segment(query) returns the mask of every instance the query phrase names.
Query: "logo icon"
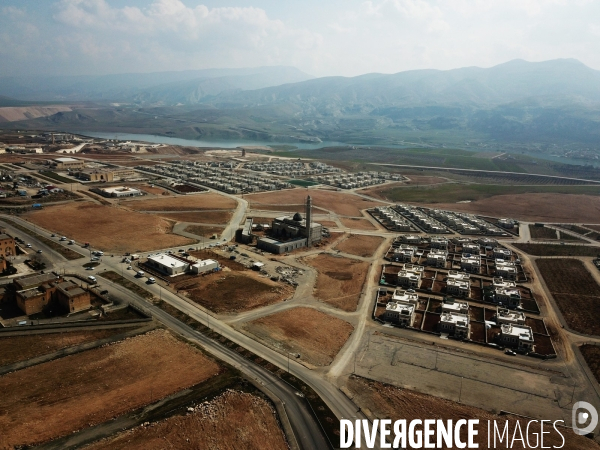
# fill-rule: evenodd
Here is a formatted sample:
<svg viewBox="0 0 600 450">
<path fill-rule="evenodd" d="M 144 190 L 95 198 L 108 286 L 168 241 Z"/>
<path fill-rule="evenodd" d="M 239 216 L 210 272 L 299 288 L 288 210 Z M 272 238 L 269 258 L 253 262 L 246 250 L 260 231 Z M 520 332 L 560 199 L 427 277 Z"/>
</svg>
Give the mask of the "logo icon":
<svg viewBox="0 0 600 450">
<path fill-rule="evenodd" d="M 598 411 L 589 403 L 584 401 L 580 401 L 573 404 L 572 415 L 572 427 L 574 432 L 579 435 L 586 435 L 593 432 L 598 424 Z"/>
</svg>

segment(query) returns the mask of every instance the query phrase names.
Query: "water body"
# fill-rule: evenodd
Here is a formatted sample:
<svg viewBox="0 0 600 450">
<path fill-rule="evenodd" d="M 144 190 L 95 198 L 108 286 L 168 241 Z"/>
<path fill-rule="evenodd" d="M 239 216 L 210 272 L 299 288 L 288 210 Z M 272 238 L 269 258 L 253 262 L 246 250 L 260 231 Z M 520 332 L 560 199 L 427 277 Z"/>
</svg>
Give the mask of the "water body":
<svg viewBox="0 0 600 450">
<path fill-rule="evenodd" d="M 201 147 L 236 148 L 242 146 L 259 146 L 282 145 L 290 145 L 305 150 L 311 150 L 331 146 L 342 146 L 346 147 L 350 144 L 331 141 L 325 141 L 312 143 L 306 142 L 283 142 L 250 140 L 195 140 L 145 134 L 118 133 L 87 131 L 83 131 L 76 134 L 103 139 L 117 139 L 123 141 L 141 141 L 160 144 L 164 144 L 184 146 Z"/>
<path fill-rule="evenodd" d="M 282 145 L 290 145 L 302 150 L 313 150 L 325 147 L 348 147 L 354 144 L 333 141 L 309 142 L 284 142 L 249 140 L 194 140 L 147 134 L 123 133 L 100 132 L 94 131 L 85 131 L 75 133 L 77 134 L 102 139 L 117 139 L 123 141 L 140 141 L 158 144 L 162 144 L 197 147 L 224 148 L 231 149 L 243 146 L 261 146 Z M 587 160 L 582 160 L 530 152 L 518 152 L 535 158 L 543 159 L 565 164 L 578 165 L 592 165 L 596 167 L 600 167 L 600 163 Z M 404 148 L 415 148 L 417 145 L 400 145 L 377 143 L 373 143 L 372 147 L 381 147 L 401 149 Z M 476 152 L 481 151 L 481 149 L 472 149 L 466 148 L 465 150 Z M 370 146 L 362 144 L 355 147 L 366 148 Z"/>
</svg>

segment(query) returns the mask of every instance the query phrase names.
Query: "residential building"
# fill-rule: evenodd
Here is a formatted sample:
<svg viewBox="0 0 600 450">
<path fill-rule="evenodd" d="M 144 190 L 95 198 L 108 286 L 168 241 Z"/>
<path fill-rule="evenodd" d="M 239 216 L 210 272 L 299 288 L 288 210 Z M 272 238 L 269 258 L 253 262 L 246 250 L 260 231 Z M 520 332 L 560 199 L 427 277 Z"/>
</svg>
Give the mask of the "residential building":
<svg viewBox="0 0 600 450">
<path fill-rule="evenodd" d="M 481 266 L 481 255 L 465 254 L 461 255 L 461 269 L 468 272 L 475 273 L 479 273 Z"/>
<path fill-rule="evenodd" d="M 68 281 L 51 273 L 49 274 L 37 274 L 16 278 L 13 282 L 17 306 L 27 315 L 31 315 L 41 312 L 53 302 L 59 307 L 65 311 L 73 313 L 89 309 L 91 306 L 90 293 L 71 281 Z"/>
<path fill-rule="evenodd" d="M 402 243 L 407 244 L 416 245 L 421 243 L 421 237 L 418 235 L 404 235 L 400 238 Z"/>
<path fill-rule="evenodd" d="M 534 339 L 532 329 L 527 326 L 523 325 L 501 324 L 501 332 L 499 338 L 500 342 L 504 345 L 512 347 L 522 351 L 529 352 L 534 351 Z"/>
<path fill-rule="evenodd" d="M 516 288 L 516 282 L 511 280 L 506 280 L 502 278 L 504 277 L 494 277 L 493 280 L 493 288 Z"/>
<path fill-rule="evenodd" d="M 504 308 L 497 306 L 496 321 L 498 325 L 506 324 L 519 325 L 524 325 L 526 321 L 526 317 L 523 312 L 515 311 Z"/>
<path fill-rule="evenodd" d="M 503 279 L 516 280 L 518 273 L 515 263 L 499 259 L 495 261 L 495 275 L 498 277 L 502 277 Z"/>
<path fill-rule="evenodd" d="M 446 293 L 449 295 L 459 297 L 470 297 L 470 281 L 461 279 L 454 278 L 448 277 L 446 284 Z"/>
<path fill-rule="evenodd" d="M 462 253 L 466 253 L 473 254 L 477 255 L 480 254 L 480 245 L 476 243 L 472 242 L 467 242 L 469 243 L 464 243 L 462 246 Z"/>
<path fill-rule="evenodd" d="M 397 324 L 401 326 L 408 327 L 412 326 L 414 320 L 414 316 L 415 306 L 412 304 L 392 301 L 387 303 L 385 313 L 384 311 L 383 320 L 387 322 L 391 322 Z"/>
<path fill-rule="evenodd" d="M 404 244 L 401 244 L 399 247 L 394 249 L 391 259 L 392 261 L 405 262 L 411 263 L 417 249 L 416 247 Z"/>
<path fill-rule="evenodd" d="M 443 301 L 441 308 L 442 308 L 442 312 L 455 313 L 459 314 L 468 315 L 469 310 L 469 306 L 467 302 L 448 298 L 445 298 Z"/>
<path fill-rule="evenodd" d="M 16 255 L 15 241 L 12 237 L 4 233 L 0 234 L 0 256 L 12 256 Z"/>
<path fill-rule="evenodd" d="M 432 236 L 430 240 L 430 248 L 433 248 L 447 250 L 448 248 L 448 239 L 443 237 Z"/>
<path fill-rule="evenodd" d="M 513 229 L 517 223 L 516 222 L 515 220 L 506 218 L 503 218 L 499 219 L 497 224 L 501 227 L 507 229 Z"/>
<path fill-rule="evenodd" d="M 398 272 L 397 285 L 407 288 L 416 289 L 420 287 L 424 267 L 420 266 L 411 264 L 404 264 L 402 269 Z"/>
<path fill-rule="evenodd" d="M 444 268 L 446 264 L 446 260 L 449 253 L 445 250 L 432 248 L 429 252 L 427 256 L 426 264 L 439 268 Z"/>
<path fill-rule="evenodd" d="M 468 315 L 450 312 L 443 312 L 440 316 L 440 321 L 437 329 L 442 333 L 446 333 L 458 339 L 470 339 L 470 320 Z"/>
<path fill-rule="evenodd" d="M 493 256 L 496 260 L 497 259 L 511 260 L 512 252 L 508 249 L 507 249 L 500 247 L 495 247 L 493 250 Z"/>
<path fill-rule="evenodd" d="M 519 289 L 515 288 L 510 288 L 498 287 L 494 289 L 493 301 L 498 304 L 506 306 L 510 308 L 516 308 L 520 306 L 521 302 L 521 294 Z"/>
<path fill-rule="evenodd" d="M 392 301 L 396 302 L 407 303 L 415 305 L 419 304 L 418 303 L 418 294 L 412 289 L 405 290 L 401 289 L 396 289 L 392 296 Z"/>
</svg>

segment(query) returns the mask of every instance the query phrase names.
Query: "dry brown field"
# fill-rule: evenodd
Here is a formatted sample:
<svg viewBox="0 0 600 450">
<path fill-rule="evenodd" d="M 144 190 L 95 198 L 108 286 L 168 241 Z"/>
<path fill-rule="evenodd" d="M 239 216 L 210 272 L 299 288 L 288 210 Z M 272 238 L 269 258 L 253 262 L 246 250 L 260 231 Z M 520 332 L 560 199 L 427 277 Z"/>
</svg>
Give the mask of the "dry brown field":
<svg viewBox="0 0 600 450">
<path fill-rule="evenodd" d="M 337 308 L 351 312 L 356 310 L 361 293 L 367 274 L 370 263 L 342 257 L 337 257 L 327 254 L 320 254 L 316 256 L 304 258 L 305 263 L 315 268 L 318 272 L 315 290 L 315 297 Z"/>
<path fill-rule="evenodd" d="M 133 186 L 140 189 L 148 193 L 155 195 L 174 195 L 169 191 L 160 187 L 156 186 L 151 187 L 150 185 L 141 185 L 137 186 Z"/>
<path fill-rule="evenodd" d="M 0 415 L 0 447 L 4 448 L 19 445 L 31 445 L 44 442 L 105 421 L 204 381 L 218 373 L 220 369 L 217 364 L 192 347 L 183 343 L 164 330 L 158 330 L 113 344 L 24 369 L 0 377 L 0 389 L 2 393 L 2 409 L 4 414 Z"/>
<path fill-rule="evenodd" d="M 147 198 L 136 200 L 122 201 L 121 205 L 137 211 L 182 211 L 205 210 L 234 209 L 237 207 L 237 202 L 231 198 L 212 192 L 206 192 L 199 194 L 189 195 L 166 198 Z"/>
<path fill-rule="evenodd" d="M 474 442 L 482 449 L 488 448 L 487 441 L 487 421 L 496 421 L 501 431 L 509 420 L 510 437 L 515 429 L 517 419 L 524 435 L 529 419 L 506 415 L 499 415 L 477 408 L 451 401 L 369 380 L 359 377 L 351 376 L 348 381 L 347 387 L 354 396 L 353 401 L 363 409 L 368 409 L 375 418 L 397 420 L 430 419 L 453 420 L 453 424 L 459 419 L 479 419 L 478 435 L 474 437 Z M 563 438 L 551 427 L 545 425 L 544 444 L 547 448 L 557 447 L 572 450 L 588 450 L 600 448 L 598 444 L 586 437 L 577 435 L 568 428 L 560 428 L 566 443 L 563 448 Z M 532 424 L 529 428 L 530 443 L 534 446 L 535 438 L 533 433 L 540 433 L 539 422 Z M 516 439 L 512 449 L 534 448 L 525 447 Z M 467 428 L 462 426 L 461 437 L 463 441 L 467 441 Z M 495 449 L 508 449 L 512 447 L 497 442 Z"/>
<path fill-rule="evenodd" d="M 268 345 L 285 354 L 290 353 L 299 353 L 301 360 L 316 366 L 325 366 L 331 363 L 354 329 L 352 325 L 344 321 L 311 308 L 297 307 L 257 319 L 244 325 L 243 328 L 263 341 Z"/>
<path fill-rule="evenodd" d="M 131 330 L 131 328 L 115 328 L 103 330 L 75 331 L 62 333 L 42 334 L 4 337 L 0 337 L 0 367 L 17 362 L 26 360 L 51 353 L 61 349 L 114 336 L 125 332 Z"/>
<path fill-rule="evenodd" d="M 333 221 L 329 221 L 317 220 L 318 223 L 322 224 L 322 226 L 329 228 L 334 228 L 338 227 L 337 223 Z"/>
<path fill-rule="evenodd" d="M 361 210 L 381 205 L 381 203 L 374 201 L 370 201 L 360 197 L 351 194 L 335 191 L 329 191 L 314 189 L 308 192 L 312 199 L 314 206 L 332 211 L 340 215 L 361 217 Z M 246 195 L 244 198 L 250 202 L 250 207 L 257 210 L 264 209 L 264 205 L 277 205 L 278 209 L 285 205 L 300 205 L 298 211 L 304 212 L 303 206 L 307 196 L 307 191 L 303 189 L 288 190 L 266 193 L 252 194 Z"/>
<path fill-rule="evenodd" d="M 599 231 L 600 233 L 600 225 L 596 224 L 592 224 L 590 225 L 586 225 L 584 226 L 592 230 Z"/>
<path fill-rule="evenodd" d="M 206 237 L 208 238 L 215 234 L 220 235 L 223 231 L 225 227 L 213 226 L 192 225 L 188 225 L 184 231 L 190 233 L 200 236 Z"/>
<path fill-rule="evenodd" d="M 367 231 L 377 230 L 378 228 L 367 219 L 351 218 L 340 218 L 341 223 L 345 226 L 352 229 L 361 230 L 369 230 Z"/>
<path fill-rule="evenodd" d="M 369 257 L 373 255 L 385 239 L 379 236 L 359 235 L 351 235 L 340 243 L 333 249 L 343 252 L 363 257 Z"/>
<path fill-rule="evenodd" d="M 500 211 L 503 217 L 507 217 L 534 222 L 556 222 L 571 223 L 576 216 L 578 222 L 594 222 L 598 220 L 598 211 L 600 211 L 600 196 L 546 193 L 526 193 L 528 194 L 504 195 L 499 195 L 469 203 L 441 203 L 420 205 L 434 208 L 468 212 L 493 217 L 497 217 Z"/>
<path fill-rule="evenodd" d="M 89 242 L 92 247 L 101 249 L 107 252 L 121 253 L 128 252 L 145 251 L 195 243 L 191 239 L 171 234 L 173 223 L 163 218 L 150 214 L 146 214 L 128 211 L 120 208 L 99 205 L 88 202 L 80 202 L 47 207 L 41 210 L 33 211 L 25 215 L 29 221 L 60 235 L 64 235 L 79 242 Z"/>
<path fill-rule="evenodd" d="M 280 302 L 292 295 L 295 290 L 289 285 L 273 281 L 266 277 L 262 277 L 256 272 L 249 270 L 232 271 L 226 269 L 199 277 L 193 277 L 174 283 L 173 287 L 195 302 L 217 313 L 227 313 L 242 312 Z"/>
<path fill-rule="evenodd" d="M 152 213 L 167 219 L 179 222 L 199 223 L 220 224 L 228 224 L 232 217 L 233 213 L 228 211 L 199 211 L 197 212 L 156 212 Z"/>
<path fill-rule="evenodd" d="M 576 259 L 537 259 L 536 263 L 545 282 L 569 327 L 580 333 L 594 335 L 600 335 L 600 323 L 598 319 L 600 312 L 600 287 L 581 261 Z"/>
<path fill-rule="evenodd" d="M 196 407 L 194 412 L 184 416 L 178 415 L 144 427 L 142 426 L 120 433 L 116 436 L 88 446 L 87 450 L 136 450 L 157 450 L 165 448 L 165 442 L 169 442 L 171 448 L 187 448 L 221 450 L 246 449 L 251 450 L 274 449 L 288 450 L 288 446 L 284 435 L 280 428 L 273 407 L 263 398 L 251 394 L 238 391 L 228 390 L 211 401 L 202 403 Z"/>
</svg>

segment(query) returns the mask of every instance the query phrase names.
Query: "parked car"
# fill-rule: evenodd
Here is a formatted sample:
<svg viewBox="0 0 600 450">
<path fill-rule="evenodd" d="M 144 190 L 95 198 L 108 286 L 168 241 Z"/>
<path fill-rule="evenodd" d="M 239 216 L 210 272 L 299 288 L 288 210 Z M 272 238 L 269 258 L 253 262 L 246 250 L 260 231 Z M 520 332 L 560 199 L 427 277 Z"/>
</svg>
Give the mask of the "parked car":
<svg viewBox="0 0 600 450">
<path fill-rule="evenodd" d="M 86 270 L 94 270 L 94 267 L 93 266 L 90 266 L 86 267 Z"/>
<path fill-rule="evenodd" d="M 516 351 L 515 353 L 514 351 L 510 349 L 506 349 L 505 352 L 505 354 L 513 356 L 516 355 Z"/>
<path fill-rule="evenodd" d="M 130 264 L 127 268 L 127 270 L 132 270 L 132 266 Z"/>
</svg>

